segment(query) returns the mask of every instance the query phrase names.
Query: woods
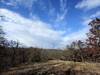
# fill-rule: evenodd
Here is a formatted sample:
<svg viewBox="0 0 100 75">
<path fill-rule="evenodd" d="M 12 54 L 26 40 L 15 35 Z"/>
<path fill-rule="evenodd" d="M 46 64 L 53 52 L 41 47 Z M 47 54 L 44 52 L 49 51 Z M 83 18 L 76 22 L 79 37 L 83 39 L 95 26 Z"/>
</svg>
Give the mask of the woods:
<svg viewBox="0 0 100 75">
<path fill-rule="evenodd" d="M 100 62 L 100 41 L 99 32 L 94 30 L 97 30 L 92 28 L 95 28 L 92 26 L 91 27 L 90 31 L 87 36 L 88 36 L 88 39 L 84 42 L 83 42 L 80 40 L 75 41 L 73 42 L 69 45 L 67 45 L 67 47 L 63 49 L 44 49 L 29 47 L 31 48 L 26 48 L 22 47 L 20 42 L 12 41 L 13 40 L 8 41 L 5 37 L 6 33 L 5 34 L 1 26 L 0 27 L 0 70 L 7 69 L 11 68 L 9 67 L 13 67 L 23 64 L 29 64 L 39 62 L 45 62 L 49 60 L 58 60 L 56 59 L 62 60 L 80 62 Z M 95 21 L 97 24 L 97 22 L 100 23 L 100 19 L 96 19 L 92 21 L 94 26 Z M 90 23 L 89 25 L 92 25 L 91 22 Z M 98 28 L 97 26 L 96 28 Z"/>
</svg>

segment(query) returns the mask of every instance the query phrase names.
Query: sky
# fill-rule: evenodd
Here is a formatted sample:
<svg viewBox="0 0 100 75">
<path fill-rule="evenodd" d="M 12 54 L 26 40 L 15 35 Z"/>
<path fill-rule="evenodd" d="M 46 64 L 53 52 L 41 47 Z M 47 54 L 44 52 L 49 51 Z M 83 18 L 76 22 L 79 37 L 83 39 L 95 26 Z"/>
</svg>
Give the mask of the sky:
<svg viewBox="0 0 100 75">
<path fill-rule="evenodd" d="M 32 47 L 47 48 L 62 48 L 69 44 L 73 41 L 80 40 L 84 40 L 87 38 L 86 33 L 88 33 L 90 26 L 89 28 L 88 23 L 92 20 L 97 17 L 100 18 L 100 0 L 0 0 L 0 24 L 3 28 L 6 34 L 6 38 L 9 40 L 13 40 L 18 41 L 28 47 Z"/>
</svg>

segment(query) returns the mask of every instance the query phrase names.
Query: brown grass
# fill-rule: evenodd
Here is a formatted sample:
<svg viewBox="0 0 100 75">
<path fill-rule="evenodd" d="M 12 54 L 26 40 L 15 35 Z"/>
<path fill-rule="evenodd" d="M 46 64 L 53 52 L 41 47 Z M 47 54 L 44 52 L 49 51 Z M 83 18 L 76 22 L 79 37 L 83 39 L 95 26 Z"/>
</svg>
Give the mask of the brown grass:
<svg viewBox="0 0 100 75">
<path fill-rule="evenodd" d="M 49 61 L 45 63 L 37 63 L 39 64 L 35 63 L 37 64 L 26 65 L 22 65 L 18 67 L 11 68 L 7 71 L 2 73 L 2 75 L 100 75 L 100 71 L 99 73 L 100 69 L 100 63 L 91 63 L 83 62 L 85 63 L 79 62 L 67 61 L 55 60 L 51 60 L 53 61 Z"/>
</svg>

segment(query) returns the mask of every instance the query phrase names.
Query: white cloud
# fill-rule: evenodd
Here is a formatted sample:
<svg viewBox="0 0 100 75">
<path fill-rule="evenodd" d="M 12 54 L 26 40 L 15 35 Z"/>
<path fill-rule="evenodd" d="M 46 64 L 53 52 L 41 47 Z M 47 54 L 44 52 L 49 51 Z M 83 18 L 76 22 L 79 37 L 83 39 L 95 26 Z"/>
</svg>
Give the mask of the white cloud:
<svg viewBox="0 0 100 75">
<path fill-rule="evenodd" d="M 56 20 L 57 22 L 61 22 L 61 21 L 65 20 L 67 12 L 67 10 L 66 10 L 61 14 L 57 14 L 57 19 Z"/>
<path fill-rule="evenodd" d="M 5 32 L 6 30 L 7 36 L 9 39 L 19 40 L 22 44 L 23 43 L 28 46 L 34 46 L 48 48 L 52 48 L 60 46 L 60 42 L 62 41 L 62 36 L 60 36 L 64 33 L 63 32 L 54 30 L 47 26 L 51 26 L 39 20 L 30 20 L 25 18 L 18 14 L 6 9 L 0 9 L 0 16 L 3 16 L 0 21 L 1 21 L 0 25 L 3 25 Z"/>
<path fill-rule="evenodd" d="M 90 18 L 84 18 L 83 21 L 83 25 L 88 25 L 90 21 L 91 23 L 92 19 Z"/>
<path fill-rule="evenodd" d="M 1 2 L 9 6 L 18 7 L 18 5 L 22 5 L 30 10 L 32 9 L 32 5 L 37 1 L 39 0 L 9 0 L 9 2 L 8 2 L 5 0 L 1 0 Z"/>
<path fill-rule="evenodd" d="M 90 32 L 89 31 L 89 28 L 87 27 L 83 27 L 85 28 L 79 30 L 79 31 L 71 33 L 73 34 L 66 35 L 63 39 L 63 43 L 64 45 L 72 43 L 74 41 L 80 40 L 85 41 L 87 38 L 86 33 Z"/>
<path fill-rule="evenodd" d="M 67 0 L 60 0 L 60 13 L 57 14 L 57 21 L 60 22 L 58 21 L 62 21 L 66 18 L 67 10 L 68 12 L 67 5 Z"/>
<path fill-rule="evenodd" d="M 83 8 L 87 10 L 95 8 L 100 6 L 100 0 L 82 0 L 82 1 L 78 3 L 75 7 L 80 9 L 84 9 Z"/>
<path fill-rule="evenodd" d="M 67 4 L 67 0 L 60 0 L 60 9 L 62 12 L 65 11 L 67 5 L 65 4 Z"/>
<path fill-rule="evenodd" d="M 97 13 L 91 15 L 90 18 L 93 18 L 100 17 L 100 11 L 95 12 Z"/>
<path fill-rule="evenodd" d="M 26 7 L 30 9 L 32 9 L 32 6 L 35 1 L 38 1 L 36 0 L 16 0 L 17 3 L 17 4 L 24 5 Z M 14 0 L 14 1 L 15 1 L 15 0 Z"/>
<path fill-rule="evenodd" d="M 51 26 L 48 24 L 43 22 L 38 19 L 34 19 L 32 20 L 25 18 L 18 14 L 9 10 L 5 9 L 0 9 L 0 25 L 2 25 L 4 29 L 7 34 L 8 39 L 10 40 L 14 39 L 12 40 L 17 40 L 21 42 L 22 43 L 23 43 L 28 46 L 40 47 L 45 48 L 61 48 L 65 46 L 67 44 L 71 43 L 71 42 L 79 39 L 81 40 L 86 39 L 86 35 L 84 35 L 88 32 L 88 28 L 86 27 L 76 32 L 72 32 L 72 33 L 67 35 L 67 34 L 64 36 L 62 35 L 66 33 L 66 31 L 62 31 L 54 30 L 47 26 Z"/>
<path fill-rule="evenodd" d="M 100 17 L 100 11 L 95 12 L 94 14 L 92 14 L 89 16 L 83 18 L 83 25 L 88 25 L 89 23 L 90 22 L 94 19 Z"/>
<path fill-rule="evenodd" d="M 15 8 L 20 8 L 20 5 L 26 8 L 27 8 L 28 12 L 29 10 L 29 15 L 31 19 L 34 15 L 38 15 L 39 18 L 41 16 L 37 14 L 39 13 L 35 13 L 36 10 L 35 7 L 39 7 L 36 9 L 38 10 L 42 11 L 41 10 L 45 13 L 46 13 L 49 18 L 48 21 L 53 23 L 59 26 L 58 22 L 59 23 L 62 23 L 62 25 L 64 24 L 61 22 L 63 22 L 66 20 L 67 10 L 67 0 L 59 0 L 60 2 L 59 6 L 57 7 L 60 7 L 60 11 L 56 10 L 56 5 L 53 4 L 52 1 L 48 0 L 49 1 L 35 0 L 9 0 L 9 2 L 5 0 L 2 0 L 2 3 L 7 4 L 5 5 L 11 6 Z M 64 23 L 65 24 L 67 22 Z"/>
</svg>

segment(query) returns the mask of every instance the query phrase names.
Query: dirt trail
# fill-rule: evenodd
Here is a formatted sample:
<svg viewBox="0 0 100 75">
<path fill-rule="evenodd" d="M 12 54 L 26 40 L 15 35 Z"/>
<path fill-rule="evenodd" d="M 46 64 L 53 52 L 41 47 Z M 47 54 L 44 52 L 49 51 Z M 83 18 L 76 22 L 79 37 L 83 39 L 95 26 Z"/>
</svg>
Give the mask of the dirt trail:
<svg viewBox="0 0 100 75">
<path fill-rule="evenodd" d="M 8 70 L 9 71 L 4 72 L 1 74 L 0 75 L 100 75 L 100 63 L 85 63 L 75 62 L 67 61 L 53 60 L 54 61 L 49 61 L 45 63 L 41 63 L 28 65 L 24 65 L 19 67 L 15 67 Z"/>
</svg>

